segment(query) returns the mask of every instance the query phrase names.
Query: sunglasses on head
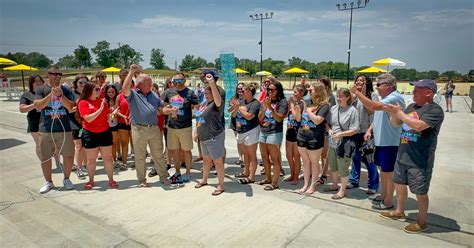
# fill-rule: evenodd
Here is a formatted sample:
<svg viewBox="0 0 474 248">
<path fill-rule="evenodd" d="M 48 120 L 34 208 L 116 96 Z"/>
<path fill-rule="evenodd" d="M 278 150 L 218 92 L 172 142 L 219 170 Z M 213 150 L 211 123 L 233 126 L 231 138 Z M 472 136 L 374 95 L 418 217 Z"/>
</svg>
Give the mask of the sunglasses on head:
<svg viewBox="0 0 474 248">
<path fill-rule="evenodd" d="M 184 83 L 185 81 L 185 79 L 174 79 L 173 82 L 178 83 Z"/>
<path fill-rule="evenodd" d="M 58 76 L 62 76 L 62 73 L 48 72 L 49 75 Z"/>
</svg>

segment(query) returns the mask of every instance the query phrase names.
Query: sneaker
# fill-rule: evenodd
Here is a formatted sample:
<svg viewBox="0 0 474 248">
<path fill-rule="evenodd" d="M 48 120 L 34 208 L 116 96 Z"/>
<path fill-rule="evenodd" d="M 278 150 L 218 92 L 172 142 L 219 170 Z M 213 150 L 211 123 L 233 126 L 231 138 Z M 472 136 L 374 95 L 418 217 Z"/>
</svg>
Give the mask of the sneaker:
<svg viewBox="0 0 474 248">
<path fill-rule="evenodd" d="M 74 189 L 74 185 L 71 181 L 70 179 L 64 179 L 63 182 L 63 184 L 66 190 L 72 190 Z"/>
<path fill-rule="evenodd" d="M 121 161 L 116 161 L 115 164 L 114 168 L 116 169 L 120 168 L 121 164 Z"/>
<path fill-rule="evenodd" d="M 191 178 L 191 175 L 187 174 L 183 175 L 182 174 L 181 178 L 184 183 L 186 183 L 190 182 Z"/>
<path fill-rule="evenodd" d="M 167 170 L 171 169 L 171 164 L 166 164 L 166 168 Z"/>
<path fill-rule="evenodd" d="M 382 202 L 384 201 L 379 202 L 377 203 L 372 205 L 372 208 L 378 210 L 386 210 L 394 208 L 394 206 L 392 205 L 386 205 Z"/>
<path fill-rule="evenodd" d="M 120 186 L 119 185 L 116 181 L 112 180 L 110 180 L 108 184 L 110 186 L 108 187 L 112 189 L 116 189 Z"/>
<path fill-rule="evenodd" d="M 39 193 L 43 194 L 48 192 L 55 187 L 53 183 L 48 181 L 46 182 L 45 182 L 41 188 L 40 187 Z"/>
<path fill-rule="evenodd" d="M 404 228 L 404 231 L 408 233 L 417 234 L 425 231 L 429 229 L 428 228 L 427 224 L 420 225 L 416 222 L 408 225 Z"/>
<path fill-rule="evenodd" d="M 183 178 L 182 178 L 181 174 L 175 173 L 177 174 L 175 174 L 169 178 L 171 186 L 174 187 L 180 187 L 184 186 Z"/>
<path fill-rule="evenodd" d="M 158 175 L 156 169 L 155 168 L 151 168 L 150 172 L 148 174 L 149 177 L 153 177 Z"/>
<path fill-rule="evenodd" d="M 353 185 L 355 184 L 349 183 L 346 185 L 346 189 L 351 189 L 358 188 L 358 186 Z"/>
<path fill-rule="evenodd" d="M 86 176 L 84 173 L 83 169 L 81 168 L 80 168 L 76 170 L 76 174 L 79 179 L 84 179 Z"/>
<path fill-rule="evenodd" d="M 395 220 L 405 221 L 406 219 L 406 215 L 404 213 L 400 214 L 395 213 L 395 211 L 390 211 L 388 212 L 384 212 L 379 215 L 380 217 L 388 219 Z"/>
<path fill-rule="evenodd" d="M 368 195 L 375 195 L 377 191 L 373 189 L 368 189 L 366 193 Z"/>
<path fill-rule="evenodd" d="M 87 172 L 86 166 L 84 166 L 80 169 L 84 175 L 87 176 L 88 174 L 88 170 Z"/>
<path fill-rule="evenodd" d="M 119 169 L 121 171 L 127 171 L 128 169 L 127 164 L 122 164 Z"/>
</svg>

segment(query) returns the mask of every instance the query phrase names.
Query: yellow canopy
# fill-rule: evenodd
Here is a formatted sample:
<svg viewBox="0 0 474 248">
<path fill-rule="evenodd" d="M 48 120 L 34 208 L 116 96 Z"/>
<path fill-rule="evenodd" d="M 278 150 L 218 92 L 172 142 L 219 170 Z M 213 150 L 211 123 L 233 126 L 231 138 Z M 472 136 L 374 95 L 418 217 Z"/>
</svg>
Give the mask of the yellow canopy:
<svg viewBox="0 0 474 248">
<path fill-rule="evenodd" d="M 255 75 L 260 76 L 267 76 L 273 74 L 271 72 L 265 71 L 260 71 L 255 73 L 257 74 Z"/>
<path fill-rule="evenodd" d="M 356 71 L 359 73 L 384 73 L 388 71 L 377 67 L 370 67 L 362 70 Z"/>
<path fill-rule="evenodd" d="M 240 68 L 236 68 L 235 71 L 235 73 L 240 74 L 244 74 L 249 72 Z"/>
<path fill-rule="evenodd" d="M 0 57 L 0 65 L 15 65 L 18 64 L 14 61 L 6 58 Z"/>
<path fill-rule="evenodd" d="M 289 69 L 283 72 L 286 74 L 307 74 L 310 72 L 297 67 L 295 67 L 290 69 Z"/>
<path fill-rule="evenodd" d="M 101 70 L 103 72 L 119 72 L 122 70 L 119 68 L 114 67 L 111 67 Z"/>
<path fill-rule="evenodd" d="M 19 64 L 19 65 L 12 66 L 4 68 L 4 70 L 15 71 L 16 71 L 30 70 L 35 71 L 39 69 L 32 67 L 22 64 Z"/>
</svg>

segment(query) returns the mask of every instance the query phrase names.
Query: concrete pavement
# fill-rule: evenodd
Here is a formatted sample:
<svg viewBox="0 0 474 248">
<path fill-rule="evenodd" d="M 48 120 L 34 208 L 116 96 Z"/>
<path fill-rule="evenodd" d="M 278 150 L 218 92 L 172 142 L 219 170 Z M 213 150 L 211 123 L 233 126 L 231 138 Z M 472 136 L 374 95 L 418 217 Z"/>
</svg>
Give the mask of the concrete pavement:
<svg viewBox="0 0 474 248">
<path fill-rule="evenodd" d="M 322 187 L 312 196 L 303 196 L 293 192 L 302 185 L 294 186 L 281 181 L 281 190 L 267 192 L 259 185 L 244 186 L 236 183 L 232 175 L 240 170 L 233 163 L 236 158 L 235 141 L 229 129 L 226 135 L 227 159 L 225 193 L 218 197 L 210 196 L 217 180 L 213 175 L 209 181 L 212 186 L 194 189 L 194 181 L 179 189 L 164 188 L 155 178 L 150 179 L 151 188 L 137 188 L 135 171 L 116 172 L 116 179 L 120 184 L 120 190 L 109 190 L 102 166 L 98 166 L 97 187 L 90 191 L 83 191 L 85 180 L 80 180 L 73 174 L 70 179 L 76 184 L 76 190 L 66 192 L 59 188 L 63 183 L 60 169 L 55 170 L 54 179 L 57 189 L 43 195 L 37 193 L 44 181 L 31 137 L 25 132 L 26 116 L 17 112 L 18 102 L 0 102 L 0 215 L 0 244 L 4 247 L 55 247 L 59 246 L 84 247 L 224 247 L 319 247 L 398 246 L 443 247 L 470 246 L 474 245 L 473 182 L 473 115 L 468 112 L 462 97 L 454 97 L 454 113 L 447 113 L 439 138 L 435 167 L 431 184 L 429 217 L 430 231 L 421 235 L 410 235 L 401 230 L 407 223 L 386 220 L 378 217 L 378 212 L 370 209 L 370 203 L 362 189 L 350 190 L 347 198 L 339 201 L 330 200 L 331 194 L 322 193 Z M 410 194 L 406 213 L 411 221 L 416 218 L 416 204 L 414 196 Z M 192 181 L 200 177 L 199 169 L 202 165 L 198 162 L 194 167 Z M 289 170 L 283 150 L 284 170 Z"/>
</svg>

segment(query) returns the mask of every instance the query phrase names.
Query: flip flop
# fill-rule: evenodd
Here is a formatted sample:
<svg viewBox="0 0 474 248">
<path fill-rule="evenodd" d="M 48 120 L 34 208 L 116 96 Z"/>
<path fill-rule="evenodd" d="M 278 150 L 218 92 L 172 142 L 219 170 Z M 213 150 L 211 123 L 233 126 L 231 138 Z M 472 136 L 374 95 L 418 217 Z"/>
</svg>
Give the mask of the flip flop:
<svg viewBox="0 0 474 248">
<path fill-rule="evenodd" d="M 226 191 L 223 189 L 216 189 L 212 194 L 212 196 L 217 196 L 223 193 L 224 192 Z"/>
<path fill-rule="evenodd" d="M 244 178 L 237 180 L 240 182 L 238 183 L 244 184 L 248 184 L 255 183 L 255 181 L 248 178 Z"/>
<path fill-rule="evenodd" d="M 241 172 L 242 173 L 235 174 L 234 177 L 237 178 L 246 178 L 249 176 L 247 175 L 246 175 Z"/>
<path fill-rule="evenodd" d="M 331 199 L 335 200 L 339 200 L 344 198 L 347 196 L 343 195 L 345 196 L 340 196 L 336 194 L 332 196 Z"/>
<path fill-rule="evenodd" d="M 265 185 L 264 190 L 268 191 L 272 191 L 276 189 L 279 189 L 279 187 L 280 186 L 271 184 L 266 186 Z"/>
<path fill-rule="evenodd" d="M 327 187 L 329 188 L 325 188 L 324 187 L 323 192 L 332 192 L 339 191 L 339 188 L 335 188 Z"/>
<path fill-rule="evenodd" d="M 197 189 L 202 187 L 208 185 L 208 183 L 206 183 L 198 182 L 194 187 Z"/>
<path fill-rule="evenodd" d="M 264 179 L 257 182 L 258 185 L 271 184 L 271 181 L 266 181 L 268 180 Z"/>
</svg>

